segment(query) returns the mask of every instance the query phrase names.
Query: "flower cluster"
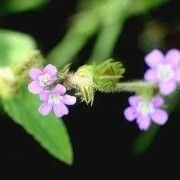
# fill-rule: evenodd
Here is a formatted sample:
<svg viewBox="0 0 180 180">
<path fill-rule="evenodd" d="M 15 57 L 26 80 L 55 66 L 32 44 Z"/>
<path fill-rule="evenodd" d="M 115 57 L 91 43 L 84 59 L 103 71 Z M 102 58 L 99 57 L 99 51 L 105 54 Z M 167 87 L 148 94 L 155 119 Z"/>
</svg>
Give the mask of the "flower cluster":
<svg viewBox="0 0 180 180">
<path fill-rule="evenodd" d="M 67 66 L 59 72 L 59 77 L 56 67 L 50 64 L 42 69 L 34 68 L 31 69 L 29 74 L 32 81 L 29 83 L 28 88 L 31 93 L 37 94 L 42 102 L 38 110 L 44 116 L 48 115 L 52 110 L 56 116 L 61 117 L 68 114 L 68 110 L 67 105 L 72 105 L 76 103 L 76 97 L 66 94 L 66 90 L 65 85 L 69 89 L 76 89 L 76 95 L 79 95 L 82 101 L 92 105 L 95 91 L 106 92 L 106 93 L 111 92 L 131 91 L 138 93 L 138 95 L 134 95 L 129 98 L 129 107 L 124 110 L 124 116 L 129 121 L 136 121 L 137 124 L 140 130 L 147 130 L 150 126 L 152 122 L 159 125 L 164 125 L 168 119 L 168 113 L 163 108 L 165 103 L 164 96 L 167 96 L 174 92 L 180 82 L 180 51 L 176 49 L 169 50 L 165 56 L 160 50 L 156 49 L 145 56 L 145 61 L 149 68 L 144 75 L 144 81 L 126 82 L 120 84 L 119 80 L 124 72 L 121 63 L 108 60 L 98 65 L 86 65 L 81 67 L 74 73 L 69 73 L 69 67 Z M 63 81 L 64 87 L 59 81 Z"/>
<path fill-rule="evenodd" d="M 124 114 L 125 118 L 129 121 L 133 121 L 136 119 L 139 129 L 143 130 L 147 130 L 149 127 L 151 123 L 151 121 L 159 125 L 162 125 L 166 123 L 168 118 L 168 115 L 166 111 L 161 109 L 161 108 L 164 104 L 164 99 L 159 95 L 165 96 L 169 95 L 175 91 L 177 86 L 180 81 L 180 51 L 175 49 L 169 50 L 166 55 L 163 55 L 162 52 L 157 49 L 155 49 L 146 56 L 145 59 L 146 64 L 150 67 L 145 73 L 144 77 L 145 81 L 150 83 L 154 83 L 158 90 L 157 95 L 154 96 L 156 97 L 146 98 L 142 96 L 130 96 L 129 101 L 130 107 L 126 108 L 124 112 Z"/>
<path fill-rule="evenodd" d="M 44 116 L 48 115 L 52 110 L 57 117 L 61 117 L 68 114 L 68 109 L 66 105 L 72 105 L 76 103 L 76 97 L 66 94 L 66 88 L 62 85 L 59 82 L 57 74 L 57 70 L 55 66 L 48 64 L 45 68 L 41 69 L 36 68 L 32 68 L 29 73 L 29 75 L 32 81 L 28 86 L 28 90 L 33 94 L 37 94 L 42 102 L 38 110 Z"/>
</svg>

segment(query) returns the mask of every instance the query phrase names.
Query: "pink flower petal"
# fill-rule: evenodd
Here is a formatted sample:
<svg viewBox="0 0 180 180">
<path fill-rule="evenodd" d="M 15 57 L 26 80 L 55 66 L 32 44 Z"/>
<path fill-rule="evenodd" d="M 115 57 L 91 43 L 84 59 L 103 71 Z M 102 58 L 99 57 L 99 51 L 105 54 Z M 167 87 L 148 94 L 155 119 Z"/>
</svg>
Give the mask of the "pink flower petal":
<svg viewBox="0 0 180 180">
<path fill-rule="evenodd" d="M 32 80 L 34 80 L 38 79 L 39 76 L 43 74 L 43 73 L 40 69 L 36 68 L 32 68 L 29 73 L 29 77 L 30 76 Z"/>
<path fill-rule="evenodd" d="M 136 96 L 130 96 L 128 100 L 129 104 L 134 107 L 135 106 L 136 107 L 140 101 L 141 100 L 140 97 Z"/>
<path fill-rule="evenodd" d="M 157 96 L 151 100 L 153 101 L 152 102 L 153 106 L 157 108 L 157 107 L 161 107 L 164 103 L 164 99 L 162 97 L 158 96 Z"/>
<path fill-rule="evenodd" d="M 168 115 L 166 111 L 160 109 L 156 109 L 154 113 L 151 114 L 152 121 L 156 123 L 156 124 L 163 125 L 167 122 L 168 118 Z"/>
<path fill-rule="evenodd" d="M 28 88 L 29 91 L 34 94 L 38 94 L 43 90 L 43 86 L 42 88 L 37 81 L 31 81 L 33 82 L 29 83 Z"/>
<path fill-rule="evenodd" d="M 62 101 L 64 104 L 68 105 L 72 105 L 76 103 L 76 97 L 75 96 L 65 95 L 64 94 Z"/>
<path fill-rule="evenodd" d="M 62 103 L 57 104 L 59 105 L 53 105 L 54 114 L 58 117 L 61 117 L 68 114 L 68 112 L 69 112 L 67 107 Z"/>
<path fill-rule="evenodd" d="M 153 82 L 157 82 L 157 76 L 155 71 L 151 69 L 150 69 L 146 71 L 144 75 L 144 79 L 147 81 Z"/>
<path fill-rule="evenodd" d="M 46 116 L 47 116 L 52 109 L 52 105 L 47 103 L 43 103 L 39 106 L 38 110 L 41 115 Z"/>
<path fill-rule="evenodd" d="M 39 96 L 40 100 L 44 101 L 48 101 L 49 97 L 49 96 L 51 92 L 50 90 L 42 90 L 39 94 Z"/>
<path fill-rule="evenodd" d="M 137 123 L 140 130 L 146 130 L 150 127 L 151 121 L 149 116 L 143 117 L 144 116 L 139 116 L 137 119 Z"/>
<path fill-rule="evenodd" d="M 173 66 L 175 67 L 180 64 L 180 51 L 176 49 L 171 49 L 173 50 L 169 50 L 166 55 L 165 58 L 166 62 L 167 62 Z"/>
<path fill-rule="evenodd" d="M 43 70 L 44 73 L 47 73 L 51 75 L 51 76 L 55 76 L 57 73 L 57 68 L 54 66 L 50 64 L 48 64 Z"/>
<path fill-rule="evenodd" d="M 61 95 L 64 95 L 66 93 L 66 89 L 63 85 L 59 84 L 57 84 L 53 90 L 53 93 L 57 93 Z"/>
<path fill-rule="evenodd" d="M 125 118 L 129 121 L 134 121 L 132 120 L 136 119 L 136 114 L 135 110 L 131 107 L 129 107 L 124 110 L 124 114 Z"/>
<path fill-rule="evenodd" d="M 180 67 L 178 67 L 175 71 L 175 80 L 178 82 L 180 82 Z"/>
<path fill-rule="evenodd" d="M 58 79 L 57 76 L 52 76 L 50 80 L 51 84 L 53 83 Z"/>
<path fill-rule="evenodd" d="M 176 88 L 176 83 L 173 81 L 170 81 L 166 82 L 162 82 L 159 84 L 160 92 L 164 95 L 168 95 L 174 92 Z"/>
<path fill-rule="evenodd" d="M 147 55 L 146 54 L 145 60 L 146 64 L 150 67 L 153 68 L 157 66 L 157 65 L 163 61 L 164 55 L 161 53 L 162 52 L 157 49 L 156 49 L 152 51 Z"/>
</svg>

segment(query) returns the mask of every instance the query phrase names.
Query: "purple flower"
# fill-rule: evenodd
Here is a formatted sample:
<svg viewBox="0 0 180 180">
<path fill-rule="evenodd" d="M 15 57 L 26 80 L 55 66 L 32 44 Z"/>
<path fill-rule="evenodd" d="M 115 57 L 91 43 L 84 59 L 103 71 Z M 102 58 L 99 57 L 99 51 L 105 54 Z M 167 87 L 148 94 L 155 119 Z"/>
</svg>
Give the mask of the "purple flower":
<svg viewBox="0 0 180 180">
<path fill-rule="evenodd" d="M 28 89 L 31 93 L 35 94 L 39 94 L 43 89 L 45 89 L 57 80 L 57 71 L 56 67 L 50 64 L 48 64 L 44 69 L 32 68 L 29 73 L 29 75 L 32 80 L 32 82 L 28 85 Z"/>
<path fill-rule="evenodd" d="M 139 129 L 143 130 L 147 130 L 149 127 L 151 123 L 151 121 L 159 125 L 163 125 L 167 122 L 168 118 L 168 115 L 166 111 L 161 109 L 161 107 L 164 103 L 164 99 L 159 96 L 152 98 L 154 99 L 149 100 L 142 98 L 144 97 L 138 96 L 131 96 L 130 98 L 129 96 L 129 101 L 130 107 L 126 108 L 124 112 L 124 114 L 125 118 L 129 121 L 133 121 L 136 119 Z"/>
<path fill-rule="evenodd" d="M 161 94 L 166 95 L 167 95 L 175 91 L 178 82 L 179 84 L 180 80 L 180 51 L 176 49 L 169 50 L 165 56 L 159 51 L 160 50 L 155 49 L 145 57 L 145 61 L 150 68 L 150 69 L 147 70 L 144 76 L 144 79 L 147 81 L 157 83 L 159 87 Z"/>
<path fill-rule="evenodd" d="M 66 92 L 66 88 L 62 85 L 59 84 L 55 86 L 55 87 L 52 91 L 48 90 L 43 90 L 39 95 L 40 98 L 43 102 L 38 109 L 40 113 L 44 116 L 48 115 L 50 112 L 51 111 L 53 110 L 55 115 L 58 117 L 61 117 L 68 114 L 68 109 L 66 105 L 72 105 L 76 103 L 76 97 L 65 94 Z"/>
</svg>

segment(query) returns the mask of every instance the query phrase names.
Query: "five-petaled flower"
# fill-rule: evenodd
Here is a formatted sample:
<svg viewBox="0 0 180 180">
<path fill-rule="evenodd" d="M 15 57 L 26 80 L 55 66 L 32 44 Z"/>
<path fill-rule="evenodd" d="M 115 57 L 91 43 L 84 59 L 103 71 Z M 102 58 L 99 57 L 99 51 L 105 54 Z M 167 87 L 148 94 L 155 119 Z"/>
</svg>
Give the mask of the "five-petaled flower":
<svg viewBox="0 0 180 180">
<path fill-rule="evenodd" d="M 130 107 L 126 108 L 124 112 L 124 114 L 125 118 L 129 121 L 134 121 L 136 118 L 136 121 L 140 130 L 147 130 L 149 127 L 151 123 L 151 121 L 159 125 L 163 125 L 167 122 L 168 118 L 168 115 L 166 111 L 161 109 L 161 107 L 164 103 L 164 99 L 162 97 L 158 96 L 155 97 L 150 100 L 147 99 L 140 96 L 131 96 L 130 98 L 129 96 L 129 101 Z"/>
<path fill-rule="evenodd" d="M 39 95 L 40 98 L 43 102 L 38 109 L 40 113 L 44 116 L 48 115 L 50 112 L 51 111 L 53 110 L 54 114 L 58 117 L 61 117 L 68 114 L 68 109 L 66 105 L 72 105 L 76 103 L 76 98 L 75 96 L 71 96 L 67 94 L 66 93 L 66 89 L 63 85 L 57 84 L 54 89 L 50 91 L 51 90 L 43 90 Z"/>
<path fill-rule="evenodd" d="M 165 56 L 157 49 L 155 49 L 145 57 L 145 61 L 150 68 L 150 69 L 147 70 L 144 76 L 144 79 L 149 82 L 153 82 L 158 84 L 159 90 L 162 95 L 168 95 L 175 91 L 178 82 L 179 84 L 180 80 L 180 51 L 176 49 L 169 50 Z"/>
<path fill-rule="evenodd" d="M 39 94 L 42 90 L 46 89 L 51 85 L 57 80 L 57 71 L 56 67 L 50 64 L 48 64 L 44 69 L 32 68 L 29 73 L 30 77 L 33 80 L 31 81 L 33 82 L 29 83 L 28 88 L 29 91 L 34 94 Z"/>
</svg>

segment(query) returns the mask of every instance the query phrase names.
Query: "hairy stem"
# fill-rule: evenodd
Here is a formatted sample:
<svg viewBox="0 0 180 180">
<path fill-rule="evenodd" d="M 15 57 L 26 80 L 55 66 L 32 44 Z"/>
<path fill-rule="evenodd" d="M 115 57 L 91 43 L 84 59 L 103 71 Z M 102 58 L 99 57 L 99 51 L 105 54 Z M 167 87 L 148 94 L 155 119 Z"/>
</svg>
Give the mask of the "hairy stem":
<svg viewBox="0 0 180 180">
<path fill-rule="evenodd" d="M 130 92 L 142 93 L 141 92 L 143 93 L 144 92 L 149 94 L 150 92 L 155 90 L 155 85 L 154 83 L 150 83 L 143 81 L 133 81 L 131 82 L 126 82 L 118 83 L 115 89 L 115 91 L 119 92 L 123 91 Z"/>
</svg>

